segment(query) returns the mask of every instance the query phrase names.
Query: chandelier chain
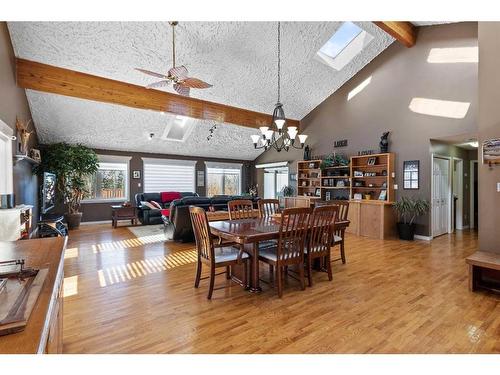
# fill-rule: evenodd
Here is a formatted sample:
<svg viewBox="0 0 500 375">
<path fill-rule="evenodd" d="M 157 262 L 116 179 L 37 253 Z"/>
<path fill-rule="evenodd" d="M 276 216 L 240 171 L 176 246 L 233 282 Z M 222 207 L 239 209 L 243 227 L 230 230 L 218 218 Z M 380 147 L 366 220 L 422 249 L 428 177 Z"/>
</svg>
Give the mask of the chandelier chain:
<svg viewBox="0 0 500 375">
<path fill-rule="evenodd" d="M 278 49 L 278 103 L 280 103 L 280 78 L 281 72 L 280 70 L 281 60 L 280 35 L 280 22 L 278 22 L 278 39 L 277 37 L 278 42 L 278 46 L 277 51 Z"/>
</svg>

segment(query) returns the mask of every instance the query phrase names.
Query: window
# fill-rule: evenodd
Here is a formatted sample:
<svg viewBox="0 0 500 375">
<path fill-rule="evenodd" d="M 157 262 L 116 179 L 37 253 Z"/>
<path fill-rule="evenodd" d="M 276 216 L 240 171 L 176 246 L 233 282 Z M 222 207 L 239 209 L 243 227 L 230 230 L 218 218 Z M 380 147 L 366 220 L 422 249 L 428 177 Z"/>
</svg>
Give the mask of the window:
<svg viewBox="0 0 500 375">
<path fill-rule="evenodd" d="M 103 155 L 99 155 L 99 167 L 97 172 L 86 180 L 86 186 L 87 192 L 84 198 L 84 202 L 103 201 L 111 201 L 116 200 L 118 201 L 129 200 L 128 188 L 129 184 L 129 163 L 130 157 L 124 157 Z"/>
<path fill-rule="evenodd" d="M 144 168 L 144 192 L 159 192 L 166 191 L 189 192 L 195 192 L 195 161 L 189 160 L 160 159 L 148 158 L 143 158 Z"/>
<path fill-rule="evenodd" d="M 13 194 L 13 176 L 12 153 L 12 142 L 13 130 L 0 120 L 0 194 Z"/>
<path fill-rule="evenodd" d="M 272 163 L 256 165 L 257 169 L 264 169 L 264 199 L 274 199 L 279 197 L 283 194 L 281 192 L 283 188 L 289 184 L 289 173 L 288 162 L 279 162 L 275 163 Z"/>
<path fill-rule="evenodd" d="M 242 164 L 228 163 L 206 162 L 207 170 L 207 196 L 222 195 L 237 195 L 241 194 L 241 174 Z"/>
<path fill-rule="evenodd" d="M 341 70 L 346 65 L 372 41 L 373 37 L 371 35 L 352 22 L 344 22 L 338 30 L 334 34 L 321 48 L 316 55 L 318 59 L 336 70 Z"/>
</svg>

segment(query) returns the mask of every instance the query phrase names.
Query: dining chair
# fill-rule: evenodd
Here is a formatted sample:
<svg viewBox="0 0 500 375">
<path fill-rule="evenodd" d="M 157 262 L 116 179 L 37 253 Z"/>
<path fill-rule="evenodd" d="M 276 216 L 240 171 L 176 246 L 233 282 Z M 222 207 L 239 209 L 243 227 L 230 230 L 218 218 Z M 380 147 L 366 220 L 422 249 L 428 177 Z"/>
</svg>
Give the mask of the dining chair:
<svg viewBox="0 0 500 375">
<path fill-rule="evenodd" d="M 345 247 L 345 231 L 349 224 L 348 215 L 349 205 L 349 201 L 342 201 L 338 200 L 333 203 L 339 207 L 337 218 L 337 223 L 335 227 L 333 242 L 333 246 L 340 245 L 340 258 L 334 259 L 332 261 L 342 260 L 342 264 L 346 264 Z"/>
<path fill-rule="evenodd" d="M 250 218 L 256 218 L 258 214 L 258 211 L 255 211 L 253 207 L 253 202 L 250 200 L 233 200 L 228 202 L 228 206 L 229 218 L 231 220 L 236 220 Z"/>
<path fill-rule="evenodd" d="M 280 212 L 280 207 L 279 200 L 277 199 L 260 199 L 258 202 L 258 207 L 260 215 L 262 218 L 269 217 L 274 214 L 276 214 Z"/>
<path fill-rule="evenodd" d="M 229 246 L 220 246 L 214 245 L 213 238 L 211 234 L 208 219 L 205 210 L 200 207 L 190 206 L 189 210 L 196 242 L 197 254 L 197 268 L 194 288 L 198 288 L 201 280 L 210 278 L 209 289 L 207 299 L 211 299 L 214 290 L 215 276 L 225 274 L 227 279 L 231 279 L 231 266 L 244 263 L 244 278 L 243 283 L 245 287 L 248 282 L 248 265 L 249 255 L 241 249 Z M 204 263 L 210 267 L 210 276 L 201 278 L 202 266 Z M 216 268 L 225 267 L 225 272 L 215 273 Z"/>
<path fill-rule="evenodd" d="M 335 224 L 339 210 L 339 205 L 329 205 L 327 206 L 321 206 L 314 208 L 309 221 L 309 231 L 306 246 L 305 256 L 307 273 L 309 287 L 312 287 L 313 283 L 312 278 L 312 267 L 314 259 L 326 260 L 326 270 L 329 280 L 332 281 L 331 258 L 331 244 L 335 229 Z M 321 260 L 318 264 L 322 264 Z"/>
<path fill-rule="evenodd" d="M 304 267 L 304 250 L 305 240 L 308 229 L 309 216 L 311 211 L 310 208 L 289 208 L 283 210 L 281 214 L 278 240 L 276 246 L 259 250 L 259 260 L 272 266 L 275 270 L 275 277 L 277 284 L 278 294 L 281 299 L 283 292 L 283 280 L 285 273 L 285 269 L 289 266 L 294 265 L 298 265 L 299 280 L 301 285 L 301 289 L 305 290 Z"/>
</svg>

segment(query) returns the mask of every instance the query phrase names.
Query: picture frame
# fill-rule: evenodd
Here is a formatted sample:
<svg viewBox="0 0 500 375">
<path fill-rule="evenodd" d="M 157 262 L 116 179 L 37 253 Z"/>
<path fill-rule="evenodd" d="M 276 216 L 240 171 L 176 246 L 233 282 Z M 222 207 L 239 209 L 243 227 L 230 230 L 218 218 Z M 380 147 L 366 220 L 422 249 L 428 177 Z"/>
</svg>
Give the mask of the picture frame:
<svg viewBox="0 0 500 375">
<path fill-rule="evenodd" d="M 412 160 L 408 161 L 403 161 L 403 189 L 408 190 L 419 190 L 419 160 Z"/>
<path fill-rule="evenodd" d="M 320 197 L 321 195 L 321 190 L 320 188 L 316 188 L 315 191 L 315 195 L 316 197 Z"/>
<path fill-rule="evenodd" d="M 483 164 L 488 164 L 490 167 L 494 164 L 500 164 L 500 138 L 495 138 L 497 139 L 492 139 L 484 140 L 482 144 L 482 156 Z"/>
<path fill-rule="evenodd" d="M 362 171 L 354 171 L 354 177 L 364 177 L 364 175 Z"/>
<path fill-rule="evenodd" d="M 315 169 L 315 164 L 316 163 L 313 162 L 309 163 L 309 169 Z"/>
<path fill-rule="evenodd" d="M 41 162 L 41 157 L 40 150 L 38 149 L 34 149 L 34 148 L 30 150 L 30 155 L 31 159 L 35 160 L 37 162 Z"/>
<path fill-rule="evenodd" d="M 376 165 L 376 162 L 377 158 L 375 157 L 370 157 L 369 159 L 368 157 L 367 164 L 368 165 Z"/>
<path fill-rule="evenodd" d="M 353 199 L 356 200 L 362 200 L 362 194 L 360 193 L 356 193 L 353 195 Z"/>
<path fill-rule="evenodd" d="M 338 180 L 336 184 L 336 187 L 345 187 L 345 181 L 343 180 Z"/>
<path fill-rule="evenodd" d="M 387 190 L 381 190 L 379 197 L 379 200 L 383 201 L 387 200 Z"/>
<path fill-rule="evenodd" d="M 141 177 L 141 171 L 139 170 L 133 170 L 132 173 L 132 178 L 135 179 L 140 179 Z"/>
</svg>

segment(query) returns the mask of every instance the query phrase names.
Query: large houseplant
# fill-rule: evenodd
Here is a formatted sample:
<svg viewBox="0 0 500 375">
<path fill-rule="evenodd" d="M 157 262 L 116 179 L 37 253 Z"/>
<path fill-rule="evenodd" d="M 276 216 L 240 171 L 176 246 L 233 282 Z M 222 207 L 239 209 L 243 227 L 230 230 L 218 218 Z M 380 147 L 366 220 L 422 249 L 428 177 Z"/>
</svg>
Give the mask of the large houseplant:
<svg viewBox="0 0 500 375">
<path fill-rule="evenodd" d="M 393 207 L 396 211 L 398 215 L 398 220 L 397 225 L 399 237 L 404 240 L 413 240 L 416 226 L 415 222 L 416 218 L 425 214 L 429 209 L 429 203 L 425 199 L 405 197 L 402 197 L 400 200 L 394 203 Z"/>
<path fill-rule="evenodd" d="M 35 171 L 39 174 L 46 172 L 55 173 L 57 180 L 57 189 L 62 202 L 66 205 L 67 209 L 65 216 L 69 229 L 78 228 L 80 224 L 82 215 L 80 208 L 81 201 L 87 192 L 86 185 L 87 178 L 98 171 L 98 158 L 96 153 L 91 149 L 82 145 L 71 145 L 64 143 L 56 143 L 48 146 L 42 150 L 42 161 Z"/>
</svg>

